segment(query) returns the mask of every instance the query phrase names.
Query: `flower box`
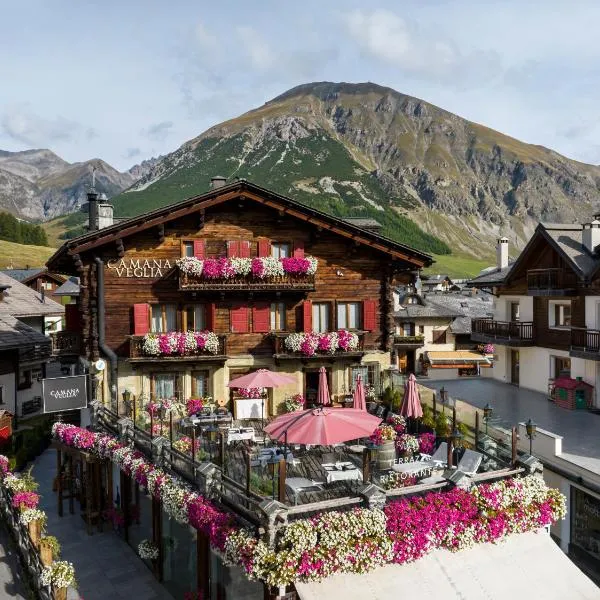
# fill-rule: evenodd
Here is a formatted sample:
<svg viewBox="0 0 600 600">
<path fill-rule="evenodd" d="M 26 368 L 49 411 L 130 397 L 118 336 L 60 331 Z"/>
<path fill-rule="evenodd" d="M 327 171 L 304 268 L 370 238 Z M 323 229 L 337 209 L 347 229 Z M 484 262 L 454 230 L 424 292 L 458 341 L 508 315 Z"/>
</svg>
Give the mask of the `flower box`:
<svg viewBox="0 0 600 600">
<path fill-rule="evenodd" d="M 332 355 L 339 353 L 355 352 L 359 350 L 360 342 L 359 335 L 353 332 L 345 330 L 340 330 L 336 332 L 322 333 L 293 333 L 284 338 L 283 345 L 287 353 L 293 353 L 305 356 L 326 355 Z"/>
</svg>

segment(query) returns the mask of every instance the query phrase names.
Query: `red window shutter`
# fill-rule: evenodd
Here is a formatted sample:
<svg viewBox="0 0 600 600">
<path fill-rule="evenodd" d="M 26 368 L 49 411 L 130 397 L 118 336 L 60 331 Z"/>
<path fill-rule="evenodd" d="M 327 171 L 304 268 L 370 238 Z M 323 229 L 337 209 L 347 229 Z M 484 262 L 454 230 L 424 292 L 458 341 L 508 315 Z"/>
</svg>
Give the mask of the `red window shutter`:
<svg viewBox="0 0 600 600">
<path fill-rule="evenodd" d="M 194 256 L 201 259 L 205 258 L 205 240 L 194 240 L 193 242 L 193 246 Z"/>
<path fill-rule="evenodd" d="M 258 243 L 258 257 L 267 257 L 271 255 L 271 245 L 269 241 L 267 240 L 259 240 Z"/>
<path fill-rule="evenodd" d="M 241 258 L 250 258 L 250 242 L 248 241 L 243 241 L 239 242 L 239 252 L 238 256 Z"/>
<path fill-rule="evenodd" d="M 236 308 L 232 308 L 230 311 L 230 323 L 231 331 L 237 333 L 247 333 L 249 328 L 248 327 L 248 310 L 246 306 L 241 306 Z"/>
<path fill-rule="evenodd" d="M 144 302 L 140 304 L 134 304 L 133 308 L 134 320 L 134 335 L 143 335 L 149 332 L 149 316 L 150 306 Z"/>
<path fill-rule="evenodd" d="M 312 303 L 309 299 L 303 302 L 303 331 L 308 333 L 312 331 Z"/>
<path fill-rule="evenodd" d="M 77 332 L 81 330 L 81 324 L 80 317 L 79 308 L 77 304 L 66 304 L 65 307 L 65 330 L 69 332 Z"/>
<path fill-rule="evenodd" d="M 376 328 L 376 302 L 373 300 L 363 300 L 363 328 L 368 331 L 374 331 Z"/>
<path fill-rule="evenodd" d="M 294 247 L 293 254 L 294 258 L 304 258 L 304 243 L 301 241 L 295 241 L 294 243 Z"/>
<path fill-rule="evenodd" d="M 260 304 L 255 306 L 254 306 L 252 311 L 253 315 L 253 331 L 259 333 L 265 333 L 270 331 L 270 304 Z"/>
<path fill-rule="evenodd" d="M 214 332 L 216 328 L 216 307 L 215 303 L 210 303 L 206 305 L 206 324 L 207 330 Z"/>
<path fill-rule="evenodd" d="M 240 242 L 238 241 L 228 241 L 227 244 L 227 257 L 231 258 L 240 256 Z"/>
</svg>

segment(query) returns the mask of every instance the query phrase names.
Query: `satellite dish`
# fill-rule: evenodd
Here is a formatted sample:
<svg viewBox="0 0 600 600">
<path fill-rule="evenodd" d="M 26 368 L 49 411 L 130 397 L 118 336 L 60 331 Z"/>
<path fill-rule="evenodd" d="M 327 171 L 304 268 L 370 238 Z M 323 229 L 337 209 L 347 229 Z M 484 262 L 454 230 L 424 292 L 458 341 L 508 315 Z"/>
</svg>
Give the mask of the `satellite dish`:
<svg viewBox="0 0 600 600">
<path fill-rule="evenodd" d="M 94 364 L 95 369 L 98 371 L 103 371 L 106 367 L 106 362 L 102 359 L 98 359 Z"/>
</svg>

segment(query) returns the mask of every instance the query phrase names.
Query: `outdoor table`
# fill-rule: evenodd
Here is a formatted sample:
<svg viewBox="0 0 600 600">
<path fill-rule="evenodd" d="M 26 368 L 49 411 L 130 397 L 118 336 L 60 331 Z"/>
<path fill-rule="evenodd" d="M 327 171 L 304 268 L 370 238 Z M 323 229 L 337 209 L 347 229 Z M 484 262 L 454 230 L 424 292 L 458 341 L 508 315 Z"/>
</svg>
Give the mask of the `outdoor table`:
<svg viewBox="0 0 600 600">
<path fill-rule="evenodd" d="M 358 454 L 362 454 L 365 449 L 368 448 L 364 445 L 358 444 L 354 445 L 351 445 L 346 447 L 347 450 L 352 453 Z"/>
<path fill-rule="evenodd" d="M 298 495 L 303 492 L 312 490 L 313 489 L 317 491 L 322 491 L 323 482 L 316 481 L 302 477 L 292 477 L 286 479 L 285 484 L 290 489 L 294 496 L 294 505 L 297 505 Z"/>
<path fill-rule="evenodd" d="M 230 428 L 225 431 L 227 438 L 227 445 L 235 441 L 248 440 L 254 441 L 255 437 L 255 433 L 254 428 L 250 427 L 251 428 Z"/>
<path fill-rule="evenodd" d="M 326 480 L 328 484 L 335 481 L 352 480 L 361 480 L 363 476 L 361 471 L 351 462 L 341 462 L 337 463 L 326 463 L 322 465 L 326 472 Z"/>
<path fill-rule="evenodd" d="M 257 459 L 262 467 L 265 467 L 270 459 L 274 456 L 278 454 L 278 448 L 274 447 L 270 447 L 268 448 L 264 448 L 260 450 Z M 292 452 L 288 450 L 286 457 L 286 461 L 290 461 L 294 459 Z M 282 453 L 278 456 L 283 457 Z"/>
</svg>

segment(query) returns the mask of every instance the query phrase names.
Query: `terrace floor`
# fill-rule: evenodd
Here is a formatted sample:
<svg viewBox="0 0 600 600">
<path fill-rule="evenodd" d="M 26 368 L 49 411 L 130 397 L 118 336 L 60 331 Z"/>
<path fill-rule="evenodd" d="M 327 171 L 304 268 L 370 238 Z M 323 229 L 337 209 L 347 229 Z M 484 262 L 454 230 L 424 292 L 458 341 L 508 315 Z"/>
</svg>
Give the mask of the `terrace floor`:
<svg viewBox="0 0 600 600">
<path fill-rule="evenodd" d="M 570 410 L 561 408 L 547 400 L 547 395 L 490 379 L 482 379 L 448 380 L 433 381 L 421 380 L 420 383 L 430 388 L 438 390 L 443 386 L 449 393 L 450 397 L 463 400 L 481 410 L 488 402 L 493 408 L 493 424 L 509 428 L 521 422 L 525 422 L 530 418 L 541 428 L 563 437 L 563 458 L 600 475 L 600 415 L 583 410 Z"/>
</svg>

